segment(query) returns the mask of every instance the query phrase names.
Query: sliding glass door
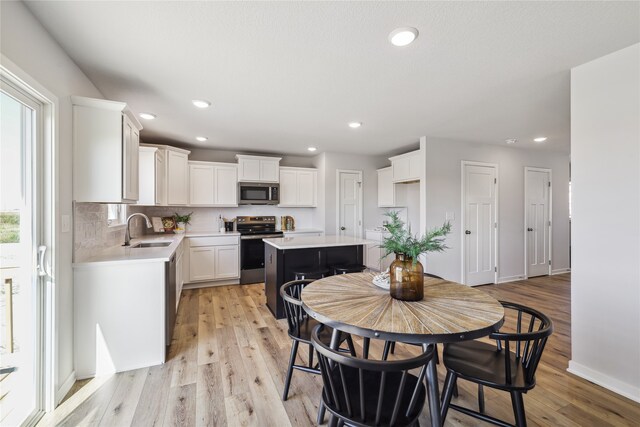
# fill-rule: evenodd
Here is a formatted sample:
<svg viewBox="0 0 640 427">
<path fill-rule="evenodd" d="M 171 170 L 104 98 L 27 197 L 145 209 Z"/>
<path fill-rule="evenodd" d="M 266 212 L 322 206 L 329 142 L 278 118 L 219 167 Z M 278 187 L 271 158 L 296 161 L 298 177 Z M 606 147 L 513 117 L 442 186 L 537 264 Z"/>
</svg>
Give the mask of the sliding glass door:
<svg viewBox="0 0 640 427">
<path fill-rule="evenodd" d="M 44 247 L 39 249 L 43 221 L 41 197 L 41 152 L 39 120 L 40 107 L 37 101 L 8 84 L 3 80 L 0 93 L 0 425 L 17 426 L 33 422 L 43 408 L 43 359 L 45 355 L 43 342 L 45 274 L 38 274 L 38 260 L 44 258 Z"/>
</svg>

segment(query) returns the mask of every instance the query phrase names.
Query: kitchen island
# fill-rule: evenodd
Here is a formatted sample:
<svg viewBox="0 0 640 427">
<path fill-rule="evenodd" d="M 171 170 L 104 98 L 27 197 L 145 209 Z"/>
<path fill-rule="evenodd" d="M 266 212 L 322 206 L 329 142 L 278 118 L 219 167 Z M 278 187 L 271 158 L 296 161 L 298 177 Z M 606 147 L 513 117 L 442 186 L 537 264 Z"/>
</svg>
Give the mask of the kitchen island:
<svg viewBox="0 0 640 427">
<path fill-rule="evenodd" d="M 279 291 L 283 284 L 295 279 L 295 271 L 309 271 L 328 270 L 329 274 L 333 274 L 333 268 L 341 265 L 364 264 L 365 245 L 377 244 L 376 242 L 347 236 L 295 236 L 291 237 L 264 239 L 265 245 L 265 292 L 267 300 L 267 306 L 277 319 L 285 318 L 284 306 Z"/>
</svg>

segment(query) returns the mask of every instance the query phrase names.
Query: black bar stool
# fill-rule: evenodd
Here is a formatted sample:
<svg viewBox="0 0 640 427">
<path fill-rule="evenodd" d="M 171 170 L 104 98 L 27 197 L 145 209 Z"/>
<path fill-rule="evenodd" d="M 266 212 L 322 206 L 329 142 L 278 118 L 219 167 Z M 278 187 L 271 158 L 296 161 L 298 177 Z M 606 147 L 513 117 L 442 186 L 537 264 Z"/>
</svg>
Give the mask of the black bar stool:
<svg viewBox="0 0 640 427">
<path fill-rule="evenodd" d="M 356 273 L 360 273 L 366 269 L 366 266 L 361 265 L 357 264 L 353 264 L 349 265 L 343 265 L 333 266 L 333 273 L 334 275 L 343 274 Z"/>
<path fill-rule="evenodd" d="M 329 275 L 329 269 L 319 269 L 321 270 L 302 271 L 298 271 L 294 272 L 294 280 L 315 280 L 323 278 Z"/>
</svg>

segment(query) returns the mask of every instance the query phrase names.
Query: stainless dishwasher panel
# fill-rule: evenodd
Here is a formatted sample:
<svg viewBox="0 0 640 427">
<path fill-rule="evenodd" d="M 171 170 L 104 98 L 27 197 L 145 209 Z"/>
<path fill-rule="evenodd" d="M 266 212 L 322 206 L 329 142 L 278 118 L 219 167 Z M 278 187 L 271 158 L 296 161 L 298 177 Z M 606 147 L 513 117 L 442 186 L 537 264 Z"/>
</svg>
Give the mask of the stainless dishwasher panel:
<svg viewBox="0 0 640 427">
<path fill-rule="evenodd" d="M 169 261 L 165 263 L 165 338 L 165 343 L 168 347 L 171 343 L 176 317 L 176 255 L 174 254 Z"/>
</svg>

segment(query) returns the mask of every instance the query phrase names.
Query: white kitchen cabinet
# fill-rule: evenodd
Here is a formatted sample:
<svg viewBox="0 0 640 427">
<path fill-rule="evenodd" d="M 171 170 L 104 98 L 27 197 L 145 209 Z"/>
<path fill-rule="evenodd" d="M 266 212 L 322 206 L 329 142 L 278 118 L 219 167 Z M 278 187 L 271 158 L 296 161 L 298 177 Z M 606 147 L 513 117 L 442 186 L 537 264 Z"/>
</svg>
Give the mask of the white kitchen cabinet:
<svg viewBox="0 0 640 427">
<path fill-rule="evenodd" d="M 280 198 L 279 207 L 315 207 L 317 204 L 317 170 L 308 168 L 280 167 Z"/>
<path fill-rule="evenodd" d="M 189 204 L 193 206 L 203 205 L 206 206 L 214 204 L 214 167 L 211 163 L 205 162 L 193 162 L 189 162 Z"/>
<path fill-rule="evenodd" d="M 218 206 L 233 207 L 238 207 L 238 198 L 237 194 L 238 188 L 237 165 L 221 163 L 214 164 L 214 177 L 213 181 L 214 193 L 214 205 Z"/>
<path fill-rule="evenodd" d="M 73 173 L 73 199 L 78 202 L 127 203 L 135 203 L 138 198 L 138 159 L 139 131 L 143 128 L 125 103 L 84 97 L 72 96 L 73 112 L 73 147 L 74 152 Z"/>
<path fill-rule="evenodd" d="M 393 174 L 392 167 L 389 167 L 377 170 L 378 184 L 377 190 L 378 198 L 378 207 L 396 207 L 396 187 L 393 181 Z"/>
<path fill-rule="evenodd" d="M 422 165 L 423 164 L 420 153 L 420 149 L 412 152 L 406 153 L 389 158 L 392 164 L 392 182 L 394 183 L 415 181 L 420 180 Z"/>
<path fill-rule="evenodd" d="M 157 166 L 157 155 L 158 149 L 155 147 L 151 147 L 139 146 L 139 191 L 138 204 L 143 205 L 155 205 L 157 198 L 155 179 L 157 172 L 156 168 Z"/>
<path fill-rule="evenodd" d="M 176 250 L 176 312 L 177 312 L 180 300 L 181 293 L 183 288 L 184 280 L 184 247 L 185 245 L 184 240 Z"/>
<path fill-rule="evenodd" d="M 370 230 L 366 230 L 365 235 L 367 240 L 375 241 L 377 243 L 366 246 L 366 255 L 365 264 L 368 268 L 380 271 L 383 271 L 387 269 L 395 258 L 394 253 L 383 258 L 384 250 L 379 247 L 382 243 L 383 238 L 389 236 L 389 233 L 384 231 Z"/>
<path fill-rule="evenodd" d="M 189 161 L 189 204 L 192 206 L 212 206 L 237 207 L 237 165 L 234 164 L 224 163 Z"/>
<path fill-rule="evenodd" d="M 188 157 L 190 151 L 164 145 L 141 144 L 140 147 L 156 148 L 155 157 L 155 169 L 153 172 L 150 167 L 142 167 L 140 174 L 140 180 L 142 188 L 145 189 L 141 200 L 138 204 L 165 206 L 176 205 L 184 205 L 188 204 L 189 194 L 189 170 Z M 150 189 L 155 189 L 153 196 Z"/>
<path fill-rule="evenodd" d="M 238 181 L 243 182 L 279 182 L 279 163 L 282 158 L 266 157 L 262 156 L 242 155 L 238 154 L 236 157 L 238 161 Z"/>
<path fill-rule="evenodd" d="M 188 238 L 189 242 L 189 282 L 196 282 L 221 280 L 238 279 L 240 275 L 239 252 L 239 236 L 232 236 L 220 235 L 218 236 Z"/>
</svg>

